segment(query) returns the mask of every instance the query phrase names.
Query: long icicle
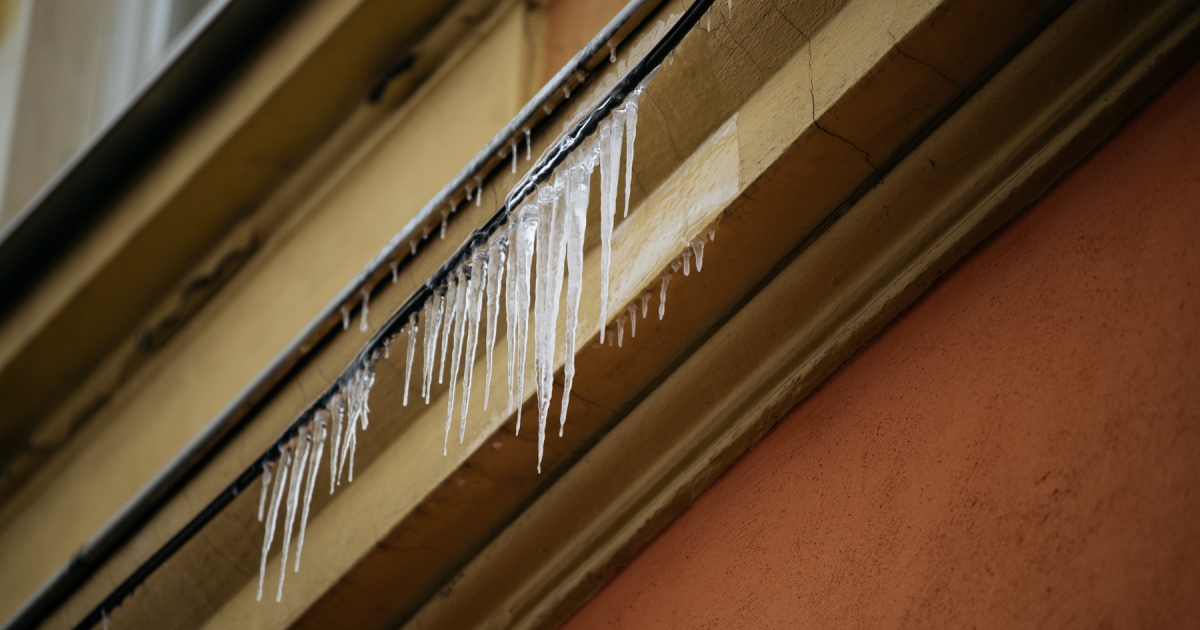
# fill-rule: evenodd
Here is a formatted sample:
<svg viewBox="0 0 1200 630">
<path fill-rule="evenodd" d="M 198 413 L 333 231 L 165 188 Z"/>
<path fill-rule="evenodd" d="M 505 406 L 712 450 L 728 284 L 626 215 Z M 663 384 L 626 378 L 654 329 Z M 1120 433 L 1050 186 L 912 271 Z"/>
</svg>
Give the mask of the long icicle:
<svg viewBox="0 0 1200 630">
<path fill-rule="evenodd" d="M 298 454 L 292 467 L 291 476 L 287 498 L 287 508 L 281 552 L 280 567 L 280 575 L 277 587 L 276 602 L 281 601 L 283 587 L 286 575 L 286 569 L 293 529 L 298 508 L 304 474 L 311 447 L 311 437 L 307 427 L 301 427 L 299 433 L 296 446 Z"/>
<path fill-rule="evenodd" d="M 562 289 L 566 244 L 566 211 L 562 193 L 577 186 L 578 180 L 582 178 L 583 169 L 572 165 L 562 183 L 556 181 L 543 206 L 543 223 L 549 218 L 550 229 L 545 239 L 546 253 L 545 268 L 539 262 L 539 274 L 543 272 L 547 275 L 545 283 L 539 275 L 535 324 L 539 328 L 535 342 L 535 369 L 538 403 L 538 472 L 541 473 L 541 462 L 544 451 L 545 430 L 553 388 L 554 358 L 556 345 L 557 319 Z M 543 244 L 543 239 L 539 237 L 539 247 Z M 538 258 L 543 258 L 539 249 Z"/>
<path fill-rule="evenodd" d="M 261 602 L 263 584 L 268 555 L 273 541 L 277 520 L 279 504 L 283 494 L 283 486 L 287 476 L 291 455 L 291 445 L 286 445 L 282 447 L 276 466 L 275 482 L 271 498 L 271 504 L 266 521 L 260 566 L 259 581 L 257 595 L 257 600 Z"/>
<path fill-rule="evenodd" d="M 529 318 L 531 302 L 530 295 L 531 288 L 530 283 L 533 264 L 533 258 L 539 218 L 536 205 L 527 205 L 522 212 L 517 229 L 517 261 L 515 269 L 517 277 L 515 284 L 517 324 L 516 337 L 517 354 L 515 359 L 517 408 L 516 435 L 519 434 L 523 404 L 524 386 L 529 330 Z"/>
<path fill-rule="evenodd" d="M 418 332 L 418 312 L 413 312 L 410 316 L 406 330 L 407 342 L 405 376 L 405 382 L 403 398 L 403 406 L 407 406 L 409 396 L 413 362 L 414 360 L 416 345 L 416 339 Z"/>
<path fill-rule="evenodd" d="M 323 409 L 316 411 L 312 425 L 312 431 L 315 450 L 310 458 L 309 471 L 305 492 L 299 533 L 298 537 L 294 571 L 298 572 L 305 538 L 306 526 L 309 517 L 311 502 L 318 475 L 320 462 L 323 454 L 330 416 L 327 410 Z"/>
<path fill-rule="evenodd" d="M 507 270 L 506 288 L 504 292 L 506 317 L 507 378 L 508 394 L 508 411 L 512 411 L 515 399 L 514 393 L 515 359 L 517 352 L 516 338 L 517 324 L 517 308 L 516 303 L 518 274 L 516 270 L 519 259 L 519 228 L 521 208 L 509 216 L 509 224 L 507 230 L 507 248 L 508 254 L 506 264 Z"/>
<path fill-rule="evenodd" d="M 600 342 L 603 344 L 607 319 L 607 303 L 609 288 L 609 278 L 611 259 L 611 244 L 615 215 L 621 156 L 620 152 L 626 114 L 620 109 L 613 112 L 611 122 L 602 123 L 599 133 L 601 184 L 600 231 L 601 248 L 600 273 Z"/>
<path fill-rule="evenodd" d="M 641 94 L 645 91 L 646 87 L 656 74 L 658 69 L 656 68 L 645 77 L 627 98 L 624 108 L 626 135 L 625 144 L 626 148 L 625 195 L 624 216 L 628 216 L 633 174 L 634 152 L 637 126 L 638 104 Z"/>
<path fill-rule="evenodd" d="M 339 392 L 331 397 L 328 407 L 328 411 L 332 419 L 332 434 L 330 458 L 330 495 L 334 493 L 337 479 L 338 459 L 343 430 L 343 423 L 345 412 L 345 397 Z"/>
<path fill-rule="evenodd" d="M 467 302 L 464 306 L 467 327 L 466 346 L 464 350 L 463 379 L 459 440 L 460 445 L 464 440 L 470 397 L 473 382 L 475 358 L 476 357 L 483 300 L 486 291 L 487 267 L 487 250 L 481 249 L 471 257 L 471 278 L 468 290 Z"/>
<path fill-rule="evenodd" d="M 466 302 L 467 280 L 464 276 L 464 271 L 461 266 L 456 272 L 455 282 L 456 288 L 452 318 L 454 340 L 451 361 L 451 368 L 447 393 L 448 403 L 443 456 L 448 455 L 448 442 L 453 416 L 456 384 L 463 347 L 464 327 L 466 316 Z"/>
<path fill-rule="evenodd" d="M 438 385 L 443 383 L 446 361 L 452 329 L 455 320 L 454 315 L 458 306 L 457 302 L 459 294 L 457 282 L 461 279 L 452 276 L 447 285 L 442 316 L 442 325 L 441 357 L 438 375 Z"/>
<path fill-rule="evenodd" d="M 275 466 L 275 462 L 269 461 L 264 464 L 263 472 L 261 476 L 262 481 L 259 506 L 258 505 L 257 517 L 259 522 L 262 522 L 264 518 L 264 507 L 266 504 L 269 493 L 270 495 L 271 482 L 273 478 L 273 473 Z"/>
<path fill-rule="evenodd" d="M 483 410 L 488 408 L 492 378 L 494 349 L 497 332 L 500 292 L 503 287 L 504 274 L 506 260 L 503 238 L 494 238 L 488 247 L 487 297 L 487 317 L 486 350 L 485 357 L 486 363 Z"/>
<path fill-rule="evenodd" d="M 429 404 L 436 362 L 438 337 L 441 326 L 442 311 L 444 300 L 443 289 L 438 289 L 429 300 L 426 305 L 426 338 L 423 358 L 424 366 L 423 394 L 426 404 Z"/>
<path fill-rule="evenodd" d="M 574 189 L 567 195 L 565 234 L 566 240 L 567 290 L 564 366 L 564 384 L 561 402 L 559 436 L 563 435 L 575 370 L 574 360 L 578 323 L 578 314 L 583 282 L 584 244 L 587 211 L 590 197 L 590 182 L 597 159 L 596 143 L 594 139 L 584 143 L 580 149 L 581 157 L 577 169 L 580 175 L 569 180 Z M 553 374 L 553 355 L 552 351 L 550 369 Z M 602 136 L 599 142 L 603 145 L 606 139 Z M 602 152 L 598 159 L 603 160 L 604 156 Z M 611 209 L 615 210 L 615 199 Z M 601 165 L 602 175 L 605 170 Z"/>
</svg>

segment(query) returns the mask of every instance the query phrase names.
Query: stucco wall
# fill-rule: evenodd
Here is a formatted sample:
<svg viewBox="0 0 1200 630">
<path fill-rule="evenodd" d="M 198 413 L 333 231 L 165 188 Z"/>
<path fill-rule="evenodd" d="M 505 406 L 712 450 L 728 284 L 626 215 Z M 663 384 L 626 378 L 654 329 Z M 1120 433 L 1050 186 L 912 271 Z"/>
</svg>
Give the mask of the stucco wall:
<svg viewBox="0 0 1200 630">
<path fill-rule="evenodd" d="M 566 628 L 979 627 L 1195 627 L 1200 612 L 1200 65 L 1185 73 L 1076 170 L 963 262 L 781 422 L 566 624 Z"/>
</svg>

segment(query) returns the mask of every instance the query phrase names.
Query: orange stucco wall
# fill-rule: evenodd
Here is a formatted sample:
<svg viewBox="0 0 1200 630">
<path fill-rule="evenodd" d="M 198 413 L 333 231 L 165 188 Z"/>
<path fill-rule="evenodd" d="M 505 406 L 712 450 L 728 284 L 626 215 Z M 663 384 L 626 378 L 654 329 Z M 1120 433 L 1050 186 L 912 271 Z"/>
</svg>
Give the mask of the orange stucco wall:
<svg viewBox="0 0 1200 630">
<path fill-rule="evenodd" d="M 1191 68 L 1041 199 L 973 253 L 781 422 L 566 624 L 565 628 L 1022 627 L 1200 627 L 1200 67 Z"/>
</svg>

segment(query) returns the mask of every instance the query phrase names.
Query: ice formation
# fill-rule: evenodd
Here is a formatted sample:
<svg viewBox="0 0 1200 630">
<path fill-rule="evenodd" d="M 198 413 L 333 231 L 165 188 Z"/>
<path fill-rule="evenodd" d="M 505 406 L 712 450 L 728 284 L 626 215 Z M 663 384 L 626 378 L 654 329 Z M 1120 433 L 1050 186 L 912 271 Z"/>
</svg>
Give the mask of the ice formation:
<svg viewBox="0 0 1200 630">
<path fill-rule="evenodd" d="M 424 303 L 409 313 L 400 330 L 406 337 L 403 404 L 408 405 L 417 349 L 421 346 L 420 397 L 430 404 L 436 371 L 438 384 L 446 384 L 447 405 L 443 451 L 446 455 L 458 400 L 459 442 L 464 442 L 480 338 L 484 339 L 483 409 L 489 406 L 500 311 L 503 306 L 506 327 L 508 411 L 516 410 L 516 432 L 520 431 L 532 318 L 534 388 L 538 417 L 538 468 L 541 472 L 547 422 L 553 396 L 556 355 L 564 361 L 558 435 L 563 435 L 575 373 L 575 357 L 583 290 L 586 226 L 593 174 L 599 165 L 599 331 L 601 344 L 623 346 L 627 321 L 630 337 L 636 337 L 638 317 L 647 318 L 651 293 L 645 290 L 628 304 L 614 308 L 613 330 L 609 330 L 609 298 L 612 243 L 620 183 L 624 179 L 624 217 L 630 210 L 639 98 L 656 69 L 588 136 L 583 138 L 545 180 L 530 188 L 526 179 L 517 184 L 526 196 L 514 198 L 505 225 L 484 242 L 472 241 L 474 250 L 437 282 L 429 285 Z M 324 404 L 262 467 L 262 485 L 257 517 L 265 525 L 258 593 L 261 600 L 264 573 L 281 515 L 283 521 L 280 578 L 275 599 L 281 598 L 294 522 L 299 515 L 294 571 L 299 569 L 313 493 L 328 439 L 331 495 L 344 475 L 352 482 L 358 432 L 369 428 L 369 393 L 375 379 L 375 365 L 399 332 L 376 346 L 340 383 Z M 715 231 L 710 227 L 706 234 L 686 242 L 683 251 L 659 280 L 659 320 L 664 317 L 667 290 L 673 271 L 689 275 L 693 258 L 697 273 L 702 269 L 706 235 L 712 241 Z M 466 200 L 481 203 L 484 181 L 479 175 L 465 188 Z M 370 292 L 361 289 L 361 330 L 368 330 Z M 457 200 L 441 212 L 440 233 L 444 239 L 449 216 L 456 211 Z M 512 172 L 516 172 L 519 141 L 511 141 Z M 531 130 L 525 129 L 526 160 L 532 159 Z M 350 327 L 350 310 L 341 309 L 343 329 Z M 390 262 L 393 284 L 398 279 L 398 264 Z M 559 349 L 558 330 L 560 315 L 565 322 Z M 409 241 L 411 253 L 416 254 L 416 238 Z M 431 235 L 427 225 L 422 239 Z"/>
</svg>

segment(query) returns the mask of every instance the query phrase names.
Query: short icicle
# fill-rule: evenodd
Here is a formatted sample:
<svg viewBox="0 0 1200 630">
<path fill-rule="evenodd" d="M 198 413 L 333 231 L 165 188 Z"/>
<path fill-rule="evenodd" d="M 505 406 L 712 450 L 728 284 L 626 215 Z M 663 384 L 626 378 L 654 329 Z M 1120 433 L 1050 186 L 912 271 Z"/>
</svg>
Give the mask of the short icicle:
<svg viewBox="0 0 1200 630">
<path fill-rule="evenodd" d="M 370 292 L 365 288 L 361 290 L 362 302 L 360 329 L 361 332 L 366 332 L 368 329 L 369 303 L 370 299 Z"/>
<path fill-rule="evenodd" d="M 690 264 L 692 253 L 690 249 L 685 249 L 682 254 L 683 268 L 683 276 L 689 276 L 690 272 Z"/>
<path fill-rule="evenodd" d="M 641 311 L 641 315 L 644 320 L 648 314 L 648 306 L 652 295 L 648 292 L 643 292 L 640 297 Z"/>
<path fill-rule="evenodd" d="M 342 330 L 347 330 L 349 326 L 350 320 L 350 312 L 346 306 L 341 306 L 342 324 Z"/>
<path fill-rule="evenodd" d="M 322 457 L 330 419 L 329 412 L 323 409 L 316 411 L 311 427 L 314 451 L 310 457 L 309 470 L 305 492 L 296 552 L 294 571 L 298 573 L 300 566 L 300 561 L 305 539 L 306 525 L 309 516 L 311 502 L 318 475 L 320 462 Z"/>
<path fill-rule="evenodd" d="M 661 322 L 665 315 L 665 303 L 666 301 L 668 284 L 671 277 L 670 274 L 663 274 L 661 279 L 660 302 L 658 313 L 658 317 Z"/>
<path fill-rule="evenodd" d="M 694 239 L 691 243 L 691 247 L 695 258 L 695 264 L 697 272 L 702 271 L 704 249 L 705 245 L 705 240 L 703 236 Z"/>
<path fill-rule="evenodd" d="M 636 338 L 637 314 L 637 307 L 631 303 L 627 308 L 628 317 L 630 322 L 631 330 L 631 338 Z"/>
</svg>

